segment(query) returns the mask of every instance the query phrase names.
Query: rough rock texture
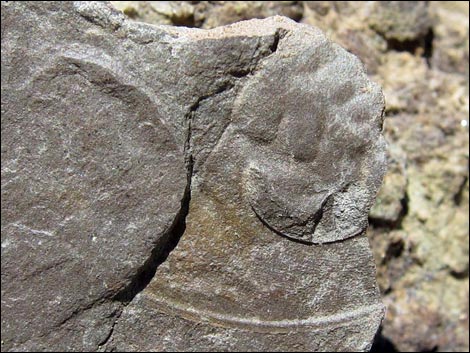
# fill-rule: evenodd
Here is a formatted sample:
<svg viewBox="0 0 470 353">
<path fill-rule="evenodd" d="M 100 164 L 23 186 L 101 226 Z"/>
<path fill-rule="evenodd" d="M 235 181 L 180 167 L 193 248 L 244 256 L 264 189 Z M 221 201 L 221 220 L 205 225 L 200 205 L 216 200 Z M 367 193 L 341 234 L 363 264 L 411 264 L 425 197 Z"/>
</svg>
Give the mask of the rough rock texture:
<svg viewBox="0 0 470 353">
<path fill-rule="evenodd" d="M 385 145 L 381 134 L 384 103 L 380 88 L 369 81 L 358 59 L 324 37 L 320 30 L 279 17 L 246 22 L 209 31 L 132 23 L 106 2 L 6 2 L 2 4 L 2 310 L 2 350 L 309 350 L 368 350 L 384 314 L 375 277 L 375 266 L 365 233 L 368 214 L 385 172 Z M 265 16 L 278 4 L 260 5 Z"/>
<path fill-rule="evenodd" d="M 194 168 L 191 186 L 191 199 L 185 232 L 177 246 L 157 271 L 149 286 L 125 309 L 116 326 L 109 347 L 122 351 L 144 348 L 150 350 L 325 351 L 368 350 L 375 328 L 379 324 L 382 310 L 373 282 L 374 268 L 364 230 L 367 225 L 367 212 L 378 188 L 384 171 L 383 141 L 380 135 L 383 104 L 380 90 L 367 80 L 358 61 L 322 36 L 318 31 L 308 27 L 292 27 L 291 22 L 282 22 L 277 50 L 264 59 L 247 77 L 229 107 L 221 106 L 219 97 L 207 98 L 193 111 L 191 145 L 194 152 Z M 217 133 L 217 142 L 208 156 L 200 159 L 195 139 Z M 228 122 L 222 135 L 205 122 L 216 105 L 218 121 Z M 227 33 L 244 28 L 266 28 L 270 22 L 252 21 L 225 29 Z"/>
<path fill-rule="evenodd" d="M 131 18 L 146 22 L 182 26 L 208 28 L 212 28 L 229 24 L 244 20 L 258 18 L 264 18 L 276 15 L 282 15 L 297 20 L 302 19 L 303 7 L 300 1 L 253 1 L 249 2 L 241 1 L 136 1 L 114 1 L 113 4 Z"/>
<path fill-rule="evenodd" d="M 389 144 L 389 170 L 369 219 L 373 226 L 369 232 L 378 268 L 379 283 L 388 308 L 381 335 L 377 342 L 377 350 L 427 351 L 469 351 L 468 270 L 469 248 L 468 193 L 469 104 L 468 93 L 469 43 L 469 2 L 438 1 L 434 2 L 378 2 L 308 1 L 294 3 L 291 15 L 284 6 L 285 2 L 277 2 L 277 11 L 296 20 L 316 26 L 324 30 L 328 37 L 339 43 L 358 56 L 365 63 L 369 75 L 383 86 L 387 105 L 385 125 L 385 134 Z M 193 25 L 207 28 L 222 23 L 236 22 L 239 18 L 233 8 L 243 9 L 244 16 L 260 17 L 264 14 L 251 2 L 167 2 L 177 9 L 181 3 L 190 4 L 193 13 L 204 20 Z M 143 2 L 133 2 L 133 7 L 141 11 Z M 166 23 L 178 24 L 167 18 Z"/>
<path fill-rule="evenodd" d="M 106 340 L 114 318 L 120 310 L 120 297 L 126 293 L 144 267 L 153 249 L 162 248 L 177 224 L 187 182 L 184 152 L 184 104 L 162 103 L 176 98 L 166 96 L 163 79 L 150 86 L 145 83 L 151 76 L 161 76 L 162 67 L 155 64 L 155 57 L 164 61 L 171 56 L 163 44 L 158 45 L 153 52 L 145 50 L 146 34 L 136 26 L 122 29 L 128 38 L 124 40 L 112 32 L 124 25 L 123 15 L 115 11 L 91 18 L 99 25 L 87 21 L 86 8 L 81 16 L 71 3 L 2 3 L 2 125 L 1 223 L 2 255 L 2 349 L 94 349 Z M 157 39 L 168 34 L 153 31 L 147 33 Z M 165 71 L 178 70 L 169 62 Z"/>
</svg>

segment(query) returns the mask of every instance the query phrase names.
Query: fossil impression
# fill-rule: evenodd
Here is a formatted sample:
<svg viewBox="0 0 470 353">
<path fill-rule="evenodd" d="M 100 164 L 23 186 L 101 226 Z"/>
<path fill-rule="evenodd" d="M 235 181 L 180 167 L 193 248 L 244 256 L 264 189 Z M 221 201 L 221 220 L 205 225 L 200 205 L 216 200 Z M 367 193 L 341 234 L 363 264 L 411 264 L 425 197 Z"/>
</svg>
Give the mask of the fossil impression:
<svg viewBox="0 0 470 353">
<path fill-rule="evenodd" d="M 131 22 L 106 2 L 2 2 L 2 221 L 2 350 L 214 350 L 319 351 L 368 350 L 384 313 L 375 279 L 375 268 L 365 233 L 368 213 L 385 172 L 385 145 L 381 134 L 384 103 L 380 88 L 368 80 L 360 60 L 326 38 L 320 30 L 280 17 L 247 21 L 211 30 L 155 26 Z"/>
</svg>

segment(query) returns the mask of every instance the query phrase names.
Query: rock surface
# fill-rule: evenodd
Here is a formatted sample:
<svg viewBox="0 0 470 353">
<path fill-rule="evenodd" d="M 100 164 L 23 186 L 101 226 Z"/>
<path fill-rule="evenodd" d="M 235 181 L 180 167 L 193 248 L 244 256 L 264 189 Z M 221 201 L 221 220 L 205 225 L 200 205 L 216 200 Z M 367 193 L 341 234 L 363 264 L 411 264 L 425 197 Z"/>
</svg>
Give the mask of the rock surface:
<svg viewBox="0 0 470 353">
<path fill-rule="evenodd" d="M 111 10 L 100 17 L 93 13 L 92 24 L 85 8 L 82 15 L 69 3 L 2 3 L 2 179 L 1 228 L 2 250 L 2 350 L 95 349 L 107 339 L 113 321 L 121 306 L 119 298 L 126 293 L 143 270 L 151 252 L 166 243 L 177 223 L 187 182 L 187 173 L 184 154 L 184 131 L 178 126 L 184 122 L 183 103 L 174 108 L 163 102 L 163 79 L 150 87 L 145 81 L 150 77 L 160 75 L 161 66 L 155 65 L 155 56 L 164 61 L 170 56 L 164 45 L 160 45 L 150 54 L 141 43 L 147 32 L 139 32 L 139 26 L 132 26 L 126 40 L 112 33 L 124 24 L 124 16 Z M 152 31 L 149 35 L 159 38 L 168 34 Z M 136 72 L 137 66 L 149 76 Z M 172 71 L 170 62 L 165 70 Z"/>
<path fill-rule="evenodd" d="M 381 133 L 384 104 L 381 90 L 367 78 L 360 60 L 326 38 L 320 30 L 280 17 L 250 21 L 208 31 L 187 28 L 157 27 L 131 22 L 106 2 L 4 2 L 2 12 L 2 350 L 291 350 L 368 351 L 384 313 L 375 279 L 375 266 L 365 233 L 368 213 L 385 173 L 385 145 Z"/>
<path fill-rule="evenodd" d="M 364 63 L 371 78 L 382 85 L 387 103 L 385 133 L 389 147 L 389 170 L 371 215 L 372 228 L 368 232 L 378 267 L 378 278 L 388 309 L 377 345 L 377 351 L 394 349 L 400 351 L 469 351 L 468 278 L 468 240 L 469 232 L 468 209 L 468 140 L 469 109 L 468 90 L 469 46 L 469 2 L 445 1 L 421 2 L 307 1 L 302 2 L 278 2 L 269 9 L 298 21 L 321 28 L 328 36 L 359 57 Z M 241 14 L 245 18 L 266 16 L 254 2 L 172 2 L 166 2 L 176 9 L 184 5 L 198 20 L 191 25 L 207 28 L 238 21 Z M 135 20 L 145 20 L 145 4 L 153 2 L 132 2 L 132 8 L 136 9 Z M 178 24 L 176 20 L 165 16 L 165 23 Z"/>
</svg>

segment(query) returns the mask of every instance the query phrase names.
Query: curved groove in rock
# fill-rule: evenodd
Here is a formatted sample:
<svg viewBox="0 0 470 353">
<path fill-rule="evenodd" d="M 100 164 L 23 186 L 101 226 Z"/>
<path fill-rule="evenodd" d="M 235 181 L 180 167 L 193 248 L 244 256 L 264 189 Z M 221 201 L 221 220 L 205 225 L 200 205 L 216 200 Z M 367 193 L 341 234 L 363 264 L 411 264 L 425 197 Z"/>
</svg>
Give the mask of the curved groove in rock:
<svg viewBox="0 0 470 353">
<path fill-rule="evenodd" d="M 384 312 L 385 308 L 382 304 L 377 304 L 360 307 L 356 309 L 336 314 L 319 317 L 310 317 L 305 319 L 285 320 L 262 320 L 256 317 L 248 318 L 229 315 L 208 311 L 201 311 L 196 308 L 183 305 L 171 301 L 167 299 L 163 301 L 152 294 L 148 294 L 159 311 L 172 315 L 176 315 L 187 320 L 199 322 L 206 322 L 212 325 L 217 326 L 247 330 L 264 333 L 266 332 L 275 333 L 292 332 L 292 328 L 298 331 L 307 331 L 318 328 L 335 327 L 359 320 L 377 312 Z"/>
</svg>

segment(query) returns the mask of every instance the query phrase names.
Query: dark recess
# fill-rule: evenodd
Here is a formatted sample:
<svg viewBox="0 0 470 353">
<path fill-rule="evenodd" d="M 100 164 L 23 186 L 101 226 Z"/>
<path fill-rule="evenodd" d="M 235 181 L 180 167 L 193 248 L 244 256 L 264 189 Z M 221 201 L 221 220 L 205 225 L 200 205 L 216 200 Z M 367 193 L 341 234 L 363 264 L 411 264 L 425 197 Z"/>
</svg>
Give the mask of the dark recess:
<svg viewBox="0 0 470 353">
<path fill-rule="evenodd" d="M 383 228 L 391 230 L 393 229 L 397 229 L 401 228 L 402 223 L 405 217 L 408 213 L 409 208 L 408 203 L 409 205 L 409 198 L 406 192 L 404 196 L 400 201 L 402 207 L 399 215 L 396 221 L 391 221 L 384 219 L 380 218 L 376 218 L 369 216 L 369 223 L 373 226 L 377 228 Z"/>
<path fill-rule="evenodd" d="M 393 50 L 401 52 L 405 51 L 414 54 L 419 50 L 422 50 L 422 57 L 424 57 L 428 66 L 431 67 L 431 60 L 433 53 L 433 47 L 434 33 L 431 27 L 426 34 L 422 37 L 416 39 L 410 40 L 401 41 L 394 39 L 387 39 L 387 50 Z"/>
<path fill-rule="evenodd" d="M 375 353 L 400 352 L 396 347 L 393 342 L 382 334 L 382 328 L 381 326 L 375 338 L 370 352 Z M 421 351 L 419 352 L 436 352 L 440 349 L 439 348 L 438 346 L 435 346 L 430 349 L 419 350 Z"/>
<path fill-rule="evenodd" d="M 398 352 L 398 351 L 394 345 L 389 339 L 382 335 L 382 326 L 374 339 L 374 341 L 371 350 L 371 352 L 375 353 L 394 352 Z"/>
</svg>

